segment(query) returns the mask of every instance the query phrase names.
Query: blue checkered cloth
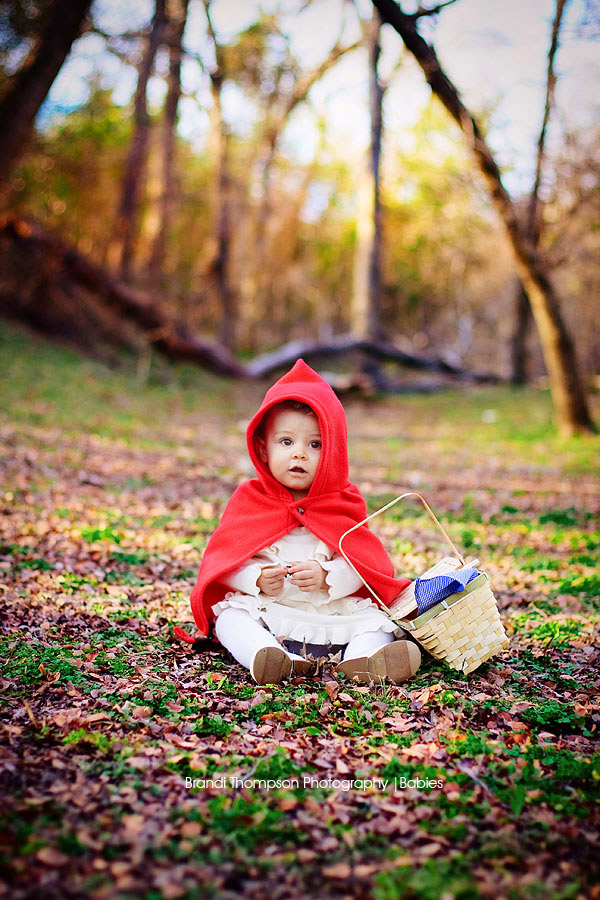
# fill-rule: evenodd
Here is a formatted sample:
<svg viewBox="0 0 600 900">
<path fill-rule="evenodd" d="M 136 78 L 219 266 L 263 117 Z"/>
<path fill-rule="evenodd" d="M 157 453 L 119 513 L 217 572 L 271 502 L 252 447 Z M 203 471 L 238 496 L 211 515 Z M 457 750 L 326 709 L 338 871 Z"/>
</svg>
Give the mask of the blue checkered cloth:
<svg viewBox="0 0 600 900">
<path fill-rule="evenodd" d="M 446 574 L 425 578 L 417 578 L 415 584 L 415 597 L 418 613 L 423 613 L 452 594 L 463 591 L 469 582 L 479 575 L 479 571 L 475 568 L 462 568 Z"/>
</svg>

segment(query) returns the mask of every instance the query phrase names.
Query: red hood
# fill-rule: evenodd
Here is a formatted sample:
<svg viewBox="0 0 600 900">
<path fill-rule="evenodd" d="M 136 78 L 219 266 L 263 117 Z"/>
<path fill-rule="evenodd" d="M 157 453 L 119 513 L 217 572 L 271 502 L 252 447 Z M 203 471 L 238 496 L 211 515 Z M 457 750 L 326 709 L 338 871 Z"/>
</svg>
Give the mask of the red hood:
<svg viewBox="0 0 600 900">
<path fill-rule="evenodd" d="M 313 483 L 303 505 L 307 505 L 312 498 L 322 494 L 338 491 L 348 483 L 347 425 L 344 408 L 329 384 L 300 358 L 290 371 L 280 378 L 267 392 L 259 409 L 250 422 L 246 431 L 248 451 L 257 472 L 258 478 L 265 492 L 288 500 L 291 493 L 273 477 L 268 467 L 257 455 L 256 432 L 266 413 L 275 405 L 286 400 L 297 400 L 310 406 L 317 416 L 321 432 L 322 450 L 318 469 Z"/>
</svg>

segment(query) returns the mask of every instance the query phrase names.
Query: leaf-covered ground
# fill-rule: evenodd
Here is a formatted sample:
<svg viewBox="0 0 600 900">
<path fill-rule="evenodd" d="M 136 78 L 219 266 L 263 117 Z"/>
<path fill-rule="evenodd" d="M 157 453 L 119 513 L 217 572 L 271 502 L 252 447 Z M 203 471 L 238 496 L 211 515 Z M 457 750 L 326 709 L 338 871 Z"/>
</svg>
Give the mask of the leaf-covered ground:
<svg viewBox="0 0 600 900">
<path fill-rule="evenodd" d="M 155 364 L 142 382 L 126 367 L 119 373 L 1 326 L 0 334 L 1 622 L 0 724 L 2 731 L 0 857 L 6 898 L 317 898 L 552 900 L 600 897 L 598 705 L 599 523 L 598 438 L 562 441 L 551 432 L 548 394 L 535 390 L 482 389 L 472 392 L 348 402 L 352 474 L 374 508 L 411 487 L 424 493 L 457 542 L 488 571 L 511 642 L 505 652 L 466 678 L 426 657 L 417 678 L 401 686 L 367 688 L 336 680 L 326 664 L 315 678 L 262 689 L 214 643 L 196 649 L 172 639 L 172 625 L 190 622 L 189 597 L 203 549 L 235 484 L 249 474 L 242 431 L 264 388 L 230 384 L 186 368 L 171 369 Z M 414 576 L 447 551 L 421 511 L 411 504 L 394 510 L 378 528 L 401 573 Z"/>
</svg>

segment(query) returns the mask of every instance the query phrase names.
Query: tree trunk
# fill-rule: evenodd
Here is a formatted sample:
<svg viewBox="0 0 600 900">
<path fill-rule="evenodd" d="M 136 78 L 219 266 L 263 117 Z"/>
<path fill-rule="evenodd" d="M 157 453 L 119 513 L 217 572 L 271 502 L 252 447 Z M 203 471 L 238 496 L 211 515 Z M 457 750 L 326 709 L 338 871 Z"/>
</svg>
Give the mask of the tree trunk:
<svg viewBox="0 0 600 900">
<path fill-rule="evenodd" d="M 181 80 L 182 42 L 188 14 L 189 0 L 174 0 L 169 6 L 169 64 L 168 89 L 162 126 L 161 167 L 161 190 L 158 206 L 158 225 L 152 244 L 152 248 L 148 271 L 151 284 L 163 289 L 164 264 L 168 239 L 175 206 L 177 190 L 177 178 L 175 152 L 176 148 L 176 130 L 178 105 L 181 95 Z"/>
<path fill-rule="evenodd" d="M 163 40 L 166 22 L 165 0 L 155 0 L 155 10 L 146 48 L 141 61 L 134 103 L 134 131 L 126 164 L 121 196 L 115 229 L 115 249 L 118 256 L 118 270 L 121 278 L 126 281 L 130 279 L 135 250 L 135 243 L 139 226 L 139 218 L 142 187 L 144 180 L 150 125 L 147 103 L 147 87 L 152 71 L 157 50 Z"/>
<path fill-rule="evenodd" d="M 529 239 L 535 246 L 539 247 L 543 226 L 542 211 L 543 205 L 539 197 L 545 154 L 547 129 L 554 103 L 556 82 L 556 75 L 554 69 L 554 62 L 559 43 L 559 37 L 563 16 L 568 0 L 556 0 L 555 12 L 552 29 L 552 34 L 548 54 L 544 111 L 537 146 L 535 178 L 528 203 L 526 228 Z M 527 340 L 531 316 L 527 294 L 522 284 L 518 285 L 515 306 L 515 320 L 512 345 L 512 362 L 513 368 L 511 382 L 517 386 L 527 382 Z"/>
<path fill-rule="evenodd" d="M 555 14 L 553 22 L 551 41 L 548 54 L 544 111 L 537 145 L 536 166 L 535 176 L 529 203 L 527 227 L 531 239 L 537 246 L 540 240 L 542 229 L 541 213 L 542 209 L 539 193 L 541 187 L 543 168 L 545 159 L 547 128 L 554 105 L 555 99 L 556 75 L 554 69 L 554 62 L 559 44 L 559 38 L 562 19 L 568 0 L 556 0 Z"/>
<path fill-rule="evenodd" d="M 378 62 L 381 51 L 380 40 L 381 19 L 376 10 L 370 21 L 361 23 L 369 59 L 370 142 L 367 165 L 359 182 L 358 195 L 357 242 L 355 257 L 353 294 L 351 307 L 352 330 L 357 336 L 377 340 L 382 336 L 380 318 L 381 294 L 381 269 L 382 215 L 380 189 L 380 163 L 382 140 L 382 107 L 384 91 L 378 76 Z"/>
<path fill-rule="evenodd" d="M 515 386 L 523 386 L 528 381 L 527 362 L 527 340 L 531 318 L 531 310 L 528 297 L 520 280 L 517 279 L 515 294 L 514 328 L 511 343 L 511 383 Z"/>
<path fill-rule="evenodd" d="M 221 93 L 222 79 L 220 73 L 212 73 L 211 78 L 211 89 L 213 100 L 213 108 L 212 113 L 216 171 L 215 184 L 215 227 L 216 251 L 212 264 L 212 268 L 221 315 L 220 330 L 220 342 L 229 349 L 234 348 L 236 337 L 236 308 L 234 292 L 230 279 L 232 233 L 231 208 L 230 142 L 228 130 L 223 118 Z"/>
<path fill-rule="evenodd" d="M 237 306 L 234 290 L 231 281 L 231 255 L 232 231 L 230 153 L 230 139 L 229 130 L 224 120 L 222 106 L 222 88 L 225 76 L 225 70 L 223 49 L 217 39 L 210 12 L 211 0 L 203 0 L 209 33 L 213 43 L 215 55 L 215 67 L 210 74 L 212 105 L 210 116 L 211 126 L 211 146 L 215 168 L 214 208 L 215 252 L 211 267 L 221 314 L 220 331 L 220 342 L 230 350 L 234 347 L 236 340 L 236 328 Z"/>
<path fill-rule="evenodd" d="M 498 377 L 492 374 L 474 373 L 437 358 L 420 356 L 407 349 L 382 341 L 363 340 L 351 334 L 333 336 L 323 341 L 294 341 L 251 360 L 245 365 L 239 363 L 224 346 L 201 340 L 188 332 L 183 325 L 164 315 L 154 300 L 112 278 L 103 268 L 40 228 L 18 217 L 13 216 L 0 223 L 0 265 L 7 276 L 0 290 L 0 314 L 21 320 L 45 333 L 59 334 L 88 349 L 94 349 L 87 328 L 92 325 L 95 337 L 99 326 L 103 337 L 119 341 L 127 323 L 135 324 L 148 344 L 173 360 L 188 360 L 223 375 L 244 380 L 262 378 L 290 365 L 299 357 L 308 359 L 361 354 L 372 360 L 387 360 L 414 370 L 423 370 L 454 378 L 466 383 L 498 383 Z M 412 379 L 407 385 L 392 381 L 377 370 L 364 376 L 333 376 L 332 381 L 337 389 L 358 388 L 372 393 L 374 389 L 389 391 L 437 390 L 449 384 L 440 380 L 416 385 Z M 106 310 L 116 313 L 116 322 L 111 324 L 105 317 Z"/>
<path fill-rule="evenodd" d="M 22 67 L 12 80 L 8 91 L 0 103 L 0 185 L 7 181 L 11 169 L 29 138 L 35 118 L 71 48 L 79 34 L 92 0 L 54 0 L 49 9 L 47 25 L 39 42 L 31 51 Z"/>
<path fill-rule="evenodd" d="M 433 48 L 427 44 L 417 30 L 415 17 L 404 14 L 394 0 L 372 0 L 383 19 L 394 27 L 421 67 L 432 90 L 445 106 L 465 134 L 492 197 L 493 202 L 504 224 L 513 249 L 517 270 L 529 299 L 541 342 L 548 373 L 558 428 L 565 435 L 594 431 L 577 368 L 574 347 L 561 315 L 558 299 L 550 280 L 547 266 L 519 222 L 516 209 L 502 182 L 500 171 L 476 121 L 461 101 L 457 90 L 442 69 Z"/>
</svg>

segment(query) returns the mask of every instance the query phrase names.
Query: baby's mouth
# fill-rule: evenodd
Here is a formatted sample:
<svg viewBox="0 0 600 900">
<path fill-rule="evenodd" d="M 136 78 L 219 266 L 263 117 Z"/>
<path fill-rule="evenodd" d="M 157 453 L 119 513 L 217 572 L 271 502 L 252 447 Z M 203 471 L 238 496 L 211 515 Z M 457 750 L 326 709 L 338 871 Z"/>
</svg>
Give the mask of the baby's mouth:
<svg viewBox="0 0 600 900">
<path fill-rule="evenodd" d="M 303 468 L 299 466 L 295 466 L 289 469 L 289 471 L 294 474 L 306 474 L 306 470 Z"/>
</svg>

